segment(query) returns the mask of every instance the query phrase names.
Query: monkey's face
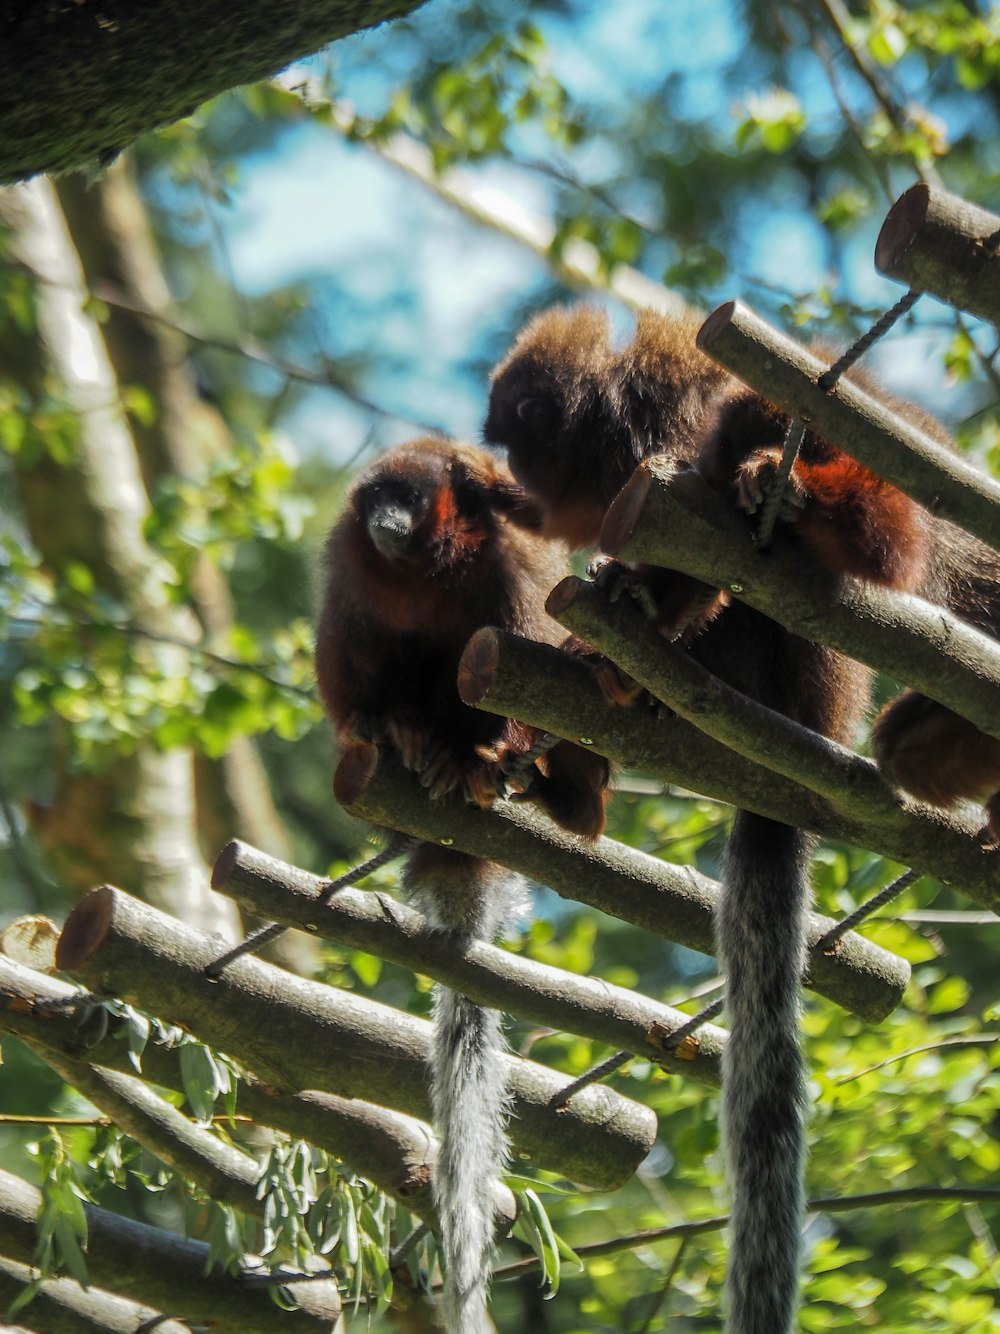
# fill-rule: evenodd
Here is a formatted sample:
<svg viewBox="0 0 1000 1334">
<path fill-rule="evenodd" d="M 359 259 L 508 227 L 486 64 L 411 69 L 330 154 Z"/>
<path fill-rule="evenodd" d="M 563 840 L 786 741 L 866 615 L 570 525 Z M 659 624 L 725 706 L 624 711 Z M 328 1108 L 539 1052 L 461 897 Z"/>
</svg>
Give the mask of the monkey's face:
<svg viewBox="0 0 1000 1334">
<path fill-rule="evenodd" d="M 397 569 L 422 577 L 429 571 L 439 572 L 475 557 L 496 531 L 500 515 L 528 509 L 524 495 L 504 469 L 495 465 L 489 456 L 462 446 L 430 438 L 400 447 L 378 461 L 361 480 L 354 492 L 352 506 L 374 551 Z M 538 527 L 537 521 L 518 515 L 521 526 Z"/>
<path fill-rule="evenodd" d="M 586 466 L 588 451 L 579 449 L 577 424 L 588 416 L 585 405 L 593 396 L 586 378 L 557 380 L 552 369 L 530 358 L 516 358 L 494 376 L 484 434 L 487 445 L 506 448 L 510 473 L 542 510 L 542 530 L 547 537 L 565 540 L 575 549 L 596 544 L 608 498 L 603 495 L 598 469 Z"/>
<path fill-rule="evenodd" d="M 560 384 L 544 366 L 526 358 L 513 362 L 497 374 L 492 384 L 484 433 L 486 444 L 507 449 L 510 469 L 516 479 L 529 489 L 534 490 L 539 478 L 547 471 L 546 464 L 558 453 L 566 408 Z"/>
<path fill-rule="evenodd" d="M 357 494 L 356 503 L 372 545 L 387 560 L 394 562 L 411 560 L 414 555 L 417 535 L 428 514 L 431 498 L 425 479 L 401 477 L 376 477 L 362 485 Z"/>
</svg>

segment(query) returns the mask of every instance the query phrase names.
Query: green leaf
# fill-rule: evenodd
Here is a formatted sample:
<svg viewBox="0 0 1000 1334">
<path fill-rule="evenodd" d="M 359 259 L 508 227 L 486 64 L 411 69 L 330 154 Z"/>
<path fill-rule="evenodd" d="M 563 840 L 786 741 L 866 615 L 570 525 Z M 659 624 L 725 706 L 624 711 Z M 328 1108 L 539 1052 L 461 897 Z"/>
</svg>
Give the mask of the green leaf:
<svg viewBox="0 0 1000 1334">
<path fill-rule="evenodd" d="M 214 1110 L 214 1103 L 217 1089 L 215 1064 L 208 1049 L 199 1043 L 184 1043 L 179 1050 L 179 1059 L 184 1091 L 196 1120 L 201 1124 L 206 1125 L 211 1122 Z"/>
</svg>

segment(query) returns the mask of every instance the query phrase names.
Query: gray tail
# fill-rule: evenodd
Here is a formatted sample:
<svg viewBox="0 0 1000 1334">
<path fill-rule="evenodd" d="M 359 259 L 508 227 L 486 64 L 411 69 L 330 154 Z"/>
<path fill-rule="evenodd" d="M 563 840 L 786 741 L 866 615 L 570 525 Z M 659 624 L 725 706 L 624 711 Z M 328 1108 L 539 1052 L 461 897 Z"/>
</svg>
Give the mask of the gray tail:
<svg viewBox="0 0 1000 1334">
<path fill-rule="evenodd" d="M 789 1334 L 796 1317 L 803 1210 L 806 1100 L 804 1064 L 800 1048 L 800 986 L 805 963 L 805 914 L 810 898 L 809 876 L 810 840 L 802 831 L 738 810 L 730 839 L 717 924 L 717 944 L 727 979 L 726 1003 L 732 1033 L 723 1059 L 723 1132 L 732 1200 L 727 1280 L 728 1334 Z"/>
<path fill-rule="evenodd" d="M 508 1144 L 505 1129 L 508 1101 L 503 1056 L 505 1048 L 500 1015 L 440 985 L 435 989 L 432 1093 L 434 1120 L 441 1141 L 435 1176 L 435 1196 L 447 1266 L 444 1309 L 448 1334 L 476 1334 L 492 1328 L 486 1317 L 489 1265 L 494 1246 L 494 1183 L 507 1164 Z"/>
<path fill-rule="evenodd" d="M 486 1311 L 489 1275 L 495 1235 L 495 1182 L 508 1163 L 508 1143 L 505 1131 L 509 1100 L 505 1062 L 506 1047 L 500 1015 L 439 984 L 434 991 L 434 1031 L 431 1056 L 431 1092 L 433 1117 L 440 1143 L 434 1178 L 434 1193 L 446 1263 L 444 1312 L 447 1334 L 485 1334 L 493 1328 Z M 411 854 L 404 873 L 406 884 L 433 924 L 451 934 L 457 950 L 464 950 L 473 939 L 490 940 L 524 906 L 524 879 L 497 864 L 425 844 Z"/>
</svg>

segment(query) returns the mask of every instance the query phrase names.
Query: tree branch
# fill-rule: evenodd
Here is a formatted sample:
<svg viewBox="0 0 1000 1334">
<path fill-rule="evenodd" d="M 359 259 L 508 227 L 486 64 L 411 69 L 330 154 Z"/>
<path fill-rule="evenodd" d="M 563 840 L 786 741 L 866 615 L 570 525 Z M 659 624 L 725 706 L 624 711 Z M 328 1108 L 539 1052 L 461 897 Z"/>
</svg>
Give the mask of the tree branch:
<svg viewBox="0 0 1000 1334">
<path fill-rule="evenodd" d="M 6 126 L 0 161 L 0 183 L 9 183 L 40 172 L 61 172 L 119 152 L 139 136 L 192 113 L 201 102 L 234 86 L 255 82 L 336 39 L 414 10 L 422 0 L 302 0 L 294 5 L 244 4 L 236 16 L 229 0 L 165 0 L 155 5 L 136 5 L 123 0 L 105 0 L 101 6 L 19 4 L 5 18 L 0 77 L 0 121 Z"/>
<path fill-rule="evenodd" d="M 100 591 L 123 605 L 131 621 L 150 632 L 195 640 L 195 618 L 174 604 L 159 561 L 150 550 L 142 528 L 150 511 L 114 373 L 98 326 L 86 312 L 87 288 L 51 184 L 40 179 L 18 189 L 0 192 L 0 221 L 10 228 L 11 253 L 36 280 L 34 294 L 37 328 L 27 331 L 12 321 L 2 330 L 2 354 L 11 360 L 26 394 L 41 399 L 52 395 L 73 414 L 72 463 L 59 463 L 57 454 L 43 449 L 29 463 L 17 462 L 15 474 L 31 536 L 47 567 L 60 574 L 75 561 L 92 570 Z M 104 862 L 100 875 L 109 874 L 107 847 L 113 848 L 113 874 L 142 884 L 148 897 L 181 916 L 212 929 L 234 931 L 235 914 L 205 889 L 205 868 L 197 844 L 191 755 L 183 749 L 162 750 L 143 742 L 129 755 L 117 755 L 101 774 L 77 773 L 63 762 L 53 805 L 34 812 L 33 826 L 67 888 L 93 883 L 96 862 Z M 106 837 L 95 838 L 95 821 Z"/>
<path fill-rule="evenodd" d="M 242 1334 L 273 1334 L 281 1329 L 330 1334 L 340 1316 L 340 1296 L 335 1281 L 291 1282 L 289 1286 L 300 1309 L 291 1313 L 272 1304 L 267 1293 L 250 1290 L 243 1284 L 251 1275 L 245 1268 L 237 1277 L 207 1271 L 208 1246 L 84 1202 L 88 1231 L 86 1258 L 90 1278 L 101 1287 L 193 1323 L 240 1330 Z M 42 1200 L 39 1190 L 12 1174 L 0 1169 L 0 1244 L 8 1258 L 30 1265 L 37 1241 L 36 1217 Z"/>
<path fill-rule="evenodd" d="M 647 708 L 615 709 L 604 703 L 587 663 L 554 649 L 488 628 L 477 632 L 467 647 L 460 672 L 474 654 L 482 690 L 462 697 L 493 713 L 517 717 L 532 725 L 574 740 L 582 738 L 610 759 L 775 820 L 874 850 L 891 859 L 941 878 L 986 908 L 1000 908 L 995 856 L 974 841 L 978 825 L 897 799 L 895 809 L 876 819 L 861 805 L 846 813 L 792 780 L 748 761 L 678 717 L 654 717 Z"/>
<path fill-rule="evenodd" d="M 1000 1201 L 1000 1187 L 965 1187 L 915 1186 L 849 1196 L 817 1197 L 806 1201 L 806 1212 L 840 1213 L 882 1207 L 897 1207 L 902 1204 L 946 1201 L 995 1203 Z M 574 1253 L 584 1259 L 617 1253 L 653 1243 L 688 1238 L 729 1226 L 730 1215 L 724 1214 L 684 1222 L 574 1247 Z M 518 1277 L 541 1266 L 536 1256 L 496 1268 L 493 1272 L 494 1281 Z"/>
<path fill-rule="evenodd" d="M 18 1320 L 31 1323 L 5 1326 L 10 1332 L 28 1328 L 43 1334 L 131 1334 L 144 1329 L 155 1330 L 155 1334 L 191 1334 L 191 1327 L 187 1323 L 166 1317 L 149 1306 L 141 1305 L 92 1286 L 85 1291 L 71 1278 L 52 1278 L 43 1281 L 27 1309 L 19 1313 Z M 6 1310 L 31 1280 L 37 1276 L 37 1271 L 16 1261 L 0 1257 L 0 1310 Z"/>
<path fill-rule="evenodd" d="M 603 912 L 709 955 L 714 951 L 713 917 L 720 886 L 691 867 L 678 867 L 603 837 L 591 844 L 567 834 L 523 804 L 498 803 L 488 812 L 445 801 L 435 802 L 391 754 L 364 748 L 344 756 L 335 779 L 336 796 L 352 815 L 476 855 L 497 859 L 571 900 L 586 903 Z M 852 932 L 830 953 L 812 949 L 807 985 L 871 1022 L 879 1022 L 898 1005 L 910 975 L 907 963 Z M 552 695 L 558 700 L 569 689 L 564 715 L 579 720 L 578 697 L 593 684 L 585 664 L 542 646 L 516 640 L 528 650 L 520 680 L 530 682 L 536 672 L 567 666 L 566 676 L 553 682 Z M 832 919 L 810 913 L 807 937 L 813 946 L 833 927 Z M 697 730 L 681 723 L 695 743 L 701 738 Z M 641 730 L 649 731 L 649 718 L 637 718 Z M 274 914 L 283 912 L 275 900 Z"/>
<path fill-rule="evenodd" d="M 875 265 L 882 273 L 914 290 L 927 291 L 951 305 L 1000 325 L 1000 249 L 989 241 L 1000 236 L 1000 217 L 946 192 L 918 183 L 906 191 L 892 206 L 882 226 L 875 248 Z"/>
<path fill-rule="evenodd" d="M 965 623 L 945 609 L 911 595 L 895 593 L 859 579 L 831 574 L 798 545 L 777 540 L 765 555 L 756 549 L 750 528 L 735 509 L 725 506 L 694 471 L 678 471 L 666 460 L 651 459 L 642 464 L 610 508 L 602 534 L 606 549 L 626 560 L 638 560 L 680 570 L 716 588 L 724 588 L 798 635 L 833 647 L 889 675 L 905 681 L 964 716 L 991 735 L 1000 736 L 996 705 L 1000 682 L 1000 646 L 995 639 Z"/>
<path fill-rule="evenodd" d="M 38 1055 L 75 1089 L 106 1114 L 115 1125 L 174 1170 L 203 1189 L 210 1198 L 228 1204 L 251 1216 L 263 1218 L 263 1200 L 257 1197 L 258 1169 L 254 1159 L 188 1118 L 134 1076 L 106 1070 L 58 1054 L 40 1044 L 33 1046 Z"/>
<path fill-rule="evenodd" d="M 216 983 L 204 977 L 204 969 L 219 952 L 221 943 L 108 886 L 93 891 L 70 914 L 59 942 L 56 965 L 104 994 L 114 994 L 173 1020 L 275 1084 L 286 1089 L 314 1088 L 380 1103 L 426 1119 L 430 1111 L 427 1068 L 431 1024 L 390 1007 L 286 974 L 253 958 L 243 958 L 228 967 Z M 565 1078 L 535 1063 L 509 1056 L 507 1067 L 513 1102 L 512 1133 L 516 1154 L 593 1188 L 610 1189 L 627 1180 L 650 1147 L 655 1131 L 654 1113 L 605 1087 L 587 1089 L 562 1112 L 555 1110 Z"/>
<path fill-rule="evenodd" d="M 738 301 L 721 305 L 703 324 L 697 339 L 700 348 L 769 401 L 840 444 L 848 452 L 936 514 L 950 519 L 989 545 L 996 545 L 1000 524 L 1000 483 L 975 469 L 959 455 L 942 446 L 941 440 L 901 418 L 897 409 L 883 404 L 848 379 L 840 379 L 830 393 L 820 388 L 816 382 L 827 366 Z"/>
<path fill-rule="evenodd" d="M 434 1228 L 438 1225 L 430 1189 L 437 1142 L 429 1126 L 422 1121 L 357 1098 L 345 1098 L 313 1090 L 291 1093 L 266 1084 L 247 1072 L 239 1079 L 239 1110 L 256 1122 L 309 1142 L 340 1159 Z M 80 1021 L 80 1008 L 90 994 L 0 957 L 0 1031 L 18 1036 L 38 1050 L 43 1059 L 54 1056 L 131 1074 L 124 1019 L 109 1018 L 105 1035 L 95 1042 Z M 151 1039 L 141 1055 L 142 1077 L 161 1087 L 185 1091 L 178 1047 L 168 1045 Z M 512 1194 L 503 1187 L 497 1187 L 497 1212 L 512 1225 L 516 1211 Z"/>
<path fill-rule="evenodd" d="M 148 420 L 130 413 L 130 429 L 146 489 L 152 493 L 165 477 L 202 478 L 211 459 L 232 446 L 232 436 L 218 408 L 201 399 L 193 366 L 186 355 L 185 340 L 166 325 L 174 307 L 146 208 L 125 159 L 119 161 L 96 182 L 88 182 L 81 173 L 62 176 L 56 183 L 57 195 L 90 291 L 114 281 L 133 302 L 148 308 L 150 319 L 141 319 L 131 310 L 111 308 L 101 331 L 119 385 L 145 387 L 157 409 Z M 223 822 L 227 837 L 236 831 L 277 855 L 286 855 L 289 847 L 256 745 L 249 737 L 237 736 L 218 759 L 197 758 L 198 818 L 204 844 L 219 845 L 208 825 Z M 193 561 L 189 579 L 190 597 L 206 641 L 206 651 L 226 643 L 236 617 L 226 572 L 202 551 Z"/>
<path fill-rule="evenodd" d="M 459 954 L 452 940 L 427 926 L 421 914 L 384 896 L 350 889 L 341 891 L 325 905 L 319 901 L 326 882 L 234 840 L 221 852 L 213 874 L 213 887 L 261 915 L 288 922 L 426 974 L 479 1003 L 557 1029 L 580 1034 L 661 1064 L 664 1068 L 716 1086 L 719 1081 L 719 1056 L 727 1035 L 715 1025 L 704 1025 L 694 1042 L 675 1052 L 664 1048 L 673 1033 L 686 1025 L 690 1016 L 625 988 L 532 961 L 479 941 Z"/>
<path fill-rule="evenodd" d="M 652 308 L 675 316 L 691 309 L 681 296 L 630 265 L 616 263 L 608 274 L 594 245 L 580 238 L 572 238 L 557 254 L 553 248 L 557 230 L 549 219 L 535 216 L 519 205 L 500 207 L 479 186 L 473 174 L 456 166 L 438 171 L 429 148 L 417 138 L 399 131 L 387 136 L 367 134 L 365 123 L 347 104 L 326 98 L 317 80 L 304 77 L 299 70 L 279 75 L 274 81 L 287 92 L 300 96 L 309 106 L 329 108 L 333 127 L 351 142 L 361 143 L 388 163 L 415 180 L 472 221 L 513 240 L 539 258 L 566 284 L 610 293 L 632 309 Z"/>
</svg>

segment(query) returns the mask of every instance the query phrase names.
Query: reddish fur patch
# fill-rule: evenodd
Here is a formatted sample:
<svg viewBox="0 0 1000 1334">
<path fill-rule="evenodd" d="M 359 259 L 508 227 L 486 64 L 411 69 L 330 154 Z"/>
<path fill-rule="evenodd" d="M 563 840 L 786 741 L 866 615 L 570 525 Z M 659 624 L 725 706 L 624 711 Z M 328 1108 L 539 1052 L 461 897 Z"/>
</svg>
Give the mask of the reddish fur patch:
<svg viewBox="0 0 1000 1334">
<path fill-rule="evenodd" d="M 816 464 L 797 463 L 792 474 L 809 499 L 797 526 L 799 533 L 828 568 L 900 589 L 914 589 L 921 584 L 930 554 L 926 516 L 916 503 L 852 458 L 839 453 L 834 459 Z"/>
<path fill-rule="evenodd" d="M 474 550 L 480 546 L 487 536 L 483 528 L 474 524 L 469 518 L 460 516 L 453 488 L 447 484 L 441 486 L 435 495 L 431 513 L 432 518 L 431 529 L 435 539 L 443 546 L 468 551 Z"/>
</svg>

